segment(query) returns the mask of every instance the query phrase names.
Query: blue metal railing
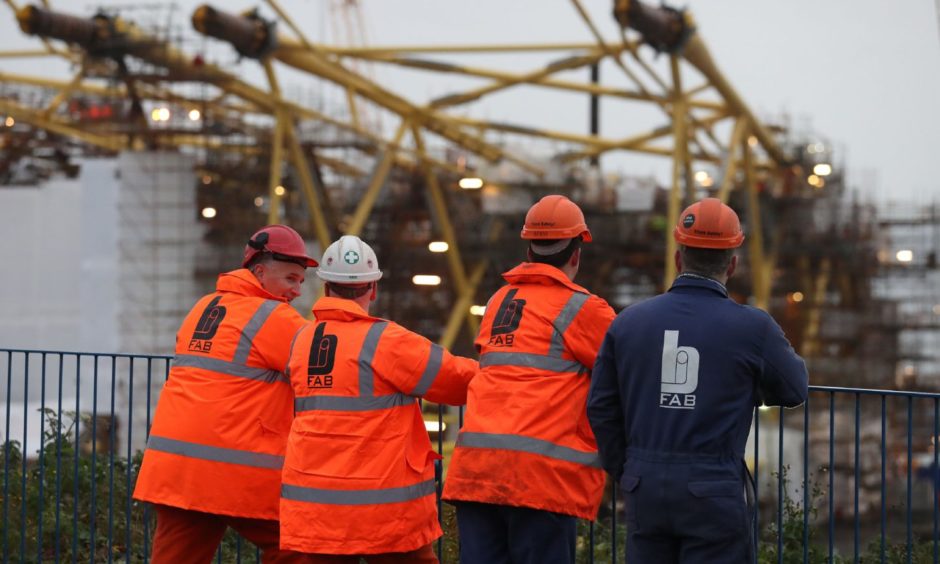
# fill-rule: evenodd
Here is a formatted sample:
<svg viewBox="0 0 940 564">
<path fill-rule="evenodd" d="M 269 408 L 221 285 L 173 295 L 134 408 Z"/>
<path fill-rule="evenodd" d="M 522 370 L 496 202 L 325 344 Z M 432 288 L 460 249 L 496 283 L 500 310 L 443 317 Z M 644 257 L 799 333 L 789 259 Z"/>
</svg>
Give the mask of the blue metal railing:
<svg viewBox="0 0 940 564">
<path fill-rule="evenodd" d="M 155 519 L 147 506 L 130 498 L 157 395 L 169 373 L 170 357 L 160 356 L 0 349 L 0 383 L 4 393 L 2 562 L 147 562 Z M 756 409 L 748 456 L 758 501 L 753 523 L 760 562 L 923 561 L 940 562 L 940 508 L 938 504 L 940 413 L 940 394 L 813 386 L 807 404 L 794 410 Z M 624 562 L 625 534 L 619 497 L 612 484 L 598 522 L 581 524 L 578 562 Z M 216 562 L 261 562 L 257 549 L 233 534 L 224 541 Z M 455 562 L 456 538 L 452 511 L 438 500 L 439 512 L 452 521 L 445 523 L 445 537 L 436 545 L 442 562 Z M 437 408 L 437 448 L 442 453 L 455 429 L 443 430 L 450 415 Z"/>
</svg>

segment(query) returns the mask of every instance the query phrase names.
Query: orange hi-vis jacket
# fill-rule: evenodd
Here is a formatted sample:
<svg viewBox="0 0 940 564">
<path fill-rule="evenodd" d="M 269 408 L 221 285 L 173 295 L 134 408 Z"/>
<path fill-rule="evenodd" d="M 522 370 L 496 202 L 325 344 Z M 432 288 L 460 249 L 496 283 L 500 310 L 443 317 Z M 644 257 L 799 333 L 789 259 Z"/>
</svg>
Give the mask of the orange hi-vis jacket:
<svg viewBox="0 0 940 564">
<path fill-rule="evenodd" d="M 216 292 L 201 298 L 187 316 L 177 334 L 176 352 L 167 382 L 160 395 L 133 498 L 140 500 L 203 512 L 249 518 L 277 520 L 281 470 L 287 438 L 293 415 L 293 394 L 285 374 L 292 336 L 307 321 L 284 301 L 267 292 L 246 268 L 220 275 Z"/>
<path fill-rule="evenodd" d="M 569 280 L 561 270 L 545 264 L 523 263 L 503 275 L 509 284 L 495 293 L 488 303 L 476 343 L 480 355 L 480 372 L 470 385 L 464 423 L 446 476 L 443 498 L 450 501 L 468 501 L 531 508 L 593 519 L 599 510 L 605 479 L 586 412 L 590 373 L 605 333 L 616 314 L 605 301 Z"/>
<path fill-rule="evenodd" d="M 465 403 L 467 386 L 478 370 L 478 362 L 452 355 L 441 347 L 395 323 L 370 316 L 352 300 L 324 296 L 312 306 L 316 321 L 301 329 L 292 346 L 289 374 L 295 397 L 295 416 L 290 433 L 284 465 L 280 512 L 282 548 L 311 553 L 334 554 L 372 554 L 412 551 L 443 535 L 437 519 L 434 461 L 440 457 L 432 448 L 417 398 L 454 405 Z"/>
</svg>

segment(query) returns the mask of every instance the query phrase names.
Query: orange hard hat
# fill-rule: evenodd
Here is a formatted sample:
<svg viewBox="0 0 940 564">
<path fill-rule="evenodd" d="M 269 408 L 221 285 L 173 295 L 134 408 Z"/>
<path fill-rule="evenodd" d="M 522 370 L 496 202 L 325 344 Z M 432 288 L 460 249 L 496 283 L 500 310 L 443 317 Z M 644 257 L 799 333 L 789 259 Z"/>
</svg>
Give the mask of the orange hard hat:
<svg viewBox="0 0 940 564">
<path fill-rule="evenodd" d="M 550 239 L 568 239 L 580 236 L 584 242 L 592 241 L 591 234 L 586 225 L 583 213 L 579 206 L 563 195 L 550 195 L 542 198 L 529 209 L 526 216 L 524 226 L 521 232 L 521 238 L 529 240 Z"/>
<path fill-rule="evenodd" d="M 318 261 L 306 255 L 306 247 L 302 237 L 293 229 L 285 225 L 276 224 L 264 227 L 256 232 L 245 246 L 242 267 L 246 266 L 256 254 L 264 252 L 271 252 L 276 260 L 294 262 L 306 267 L 318 267 Z"/>
<path fill-rule="evenodd" d="M 706 198 L 687 207 L 682 213 L 674 230 L 674 236 L 677 243 L 688 247 L 714 249 L 727 249 L 739 247 L 742 243 L 744 238 L 739 219 L 734 210 L 715 198 Z"/>
</svg>

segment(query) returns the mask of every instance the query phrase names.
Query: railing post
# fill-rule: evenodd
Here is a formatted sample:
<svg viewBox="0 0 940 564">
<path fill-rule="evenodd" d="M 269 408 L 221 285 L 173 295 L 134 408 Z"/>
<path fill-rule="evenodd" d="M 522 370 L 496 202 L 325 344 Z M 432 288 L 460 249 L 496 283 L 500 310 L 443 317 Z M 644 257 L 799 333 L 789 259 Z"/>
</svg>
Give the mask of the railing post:
<svg viewBox="0 0 940 564">
<path fill-rule="evenodd" d="M 834 418 L 834 392 L 829 392 L 829 459 L 828 472 L 829 476 L 828 485 L 828 561 L 833 562 L 834 522 L 834 439 L 835 435 Z"/>
</svg>

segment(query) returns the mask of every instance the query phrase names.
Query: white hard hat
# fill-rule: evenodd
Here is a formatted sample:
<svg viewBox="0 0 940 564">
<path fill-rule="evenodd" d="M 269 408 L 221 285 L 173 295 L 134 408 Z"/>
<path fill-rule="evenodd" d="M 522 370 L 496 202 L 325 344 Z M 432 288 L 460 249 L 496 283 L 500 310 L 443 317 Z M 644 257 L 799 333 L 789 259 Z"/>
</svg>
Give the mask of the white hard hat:
<svg viewBox="0 0 940 564">
<path fill-rule="evenodd" d="M 346 235 L 330 245 L 324 253 L 317 271 L 317 276 L 325 281 L 343 284 L 353 284 L 377 281 L 382 277 L 377 258 L 371 247 L 356 236 Z"/>
</svg>

